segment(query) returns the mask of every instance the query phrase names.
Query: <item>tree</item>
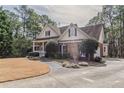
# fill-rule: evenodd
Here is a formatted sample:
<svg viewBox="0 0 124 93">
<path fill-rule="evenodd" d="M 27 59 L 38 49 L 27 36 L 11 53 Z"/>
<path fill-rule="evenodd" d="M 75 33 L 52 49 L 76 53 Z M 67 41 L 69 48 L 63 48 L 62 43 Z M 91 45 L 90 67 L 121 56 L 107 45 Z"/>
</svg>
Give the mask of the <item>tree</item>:
<svg viewBox="0 0 124 93">
<path fill-rule="evenodd" d="M 0 8 L 0 56 L 18 56 L 26 56 L 28 50 L 29 51 L 31 49 L 32 45 L 32 39 L 35 39 L 37 35 L 42 29 L 45 24 L 50 24 L 54 25 L 56 23 L 50 19 L 47 15 L 41 15 L 37 14 L 34 10 L 24 5 L 23 5 L 15 8 L 16 11 L 11 12 L 8 10 L 2 10 L 4 9 Z"/>
<path fill-rule="evenodd" d="M 20 19 L 21 17 L 21 25 L 23 29 L 22 28 L 22 32 L 23 36 L 27 37 L 31 37 L 31 39 L 35 39 L 37 35 L 42 29 L 46 24 L 50 24 L 55 25 L 56 23 L 50 19 L 47 15 L 40 15 L 35 12 L 34 9 L 29 8 L 28 6 L 23 5 L 21 6 L 15 8 L 15 9 L 19 17 Z"/>
<path fill-rule="evenodd" d="M 118 26 L 118 32 L 119 32 L 118 35 L 118 53 L 119 57 L 124 57 L 124 36 L 123 38 L 124 34 L 124 6 L 120 5 L 118 6 L 116 6 L 117 14 L 117 15 L 115 19 L 117 20 L 116 26 Z M 118 24 L 119 24 L 120 25 L 118 25 Z"/>
<path fill-rule="evenodd" d="M 95 19 L 100 19 L 98 20 L 94 20 L 94 17 L 90 20 L 88 24 L 93 25 L 91 24 L 97 23 L 95 24 L 103 23 L 104 25 L 105 39 L 105 43 L 106 41 L 109 45 L 109 50 L 108 48 L 109 56 L 112 57 L 124 57 L 124 47 L 123 49 L 124 45 L 124 41 L 123 37 L 124 33 L 124 7 L 122 6 L 110 5 L 107 5 L 103 6 L 103 8 L 101 12 L 101 15 L 97 16 L 99 15 L 95 16 Z"/>
<path fill-rule="evenodd" d="M 28 7 L 26 5 L 22 5 L 18 7 L 13 8 L 17 11 L 18 16 L 21 18 L 21 23 L 23 24 L 21 24 L 23 29 L 23 33 L 22 31 L 23 36 L 25 36 L 26 30 L 26 21 L 28 17 Z"/>
<path fill-rule="evenodd" d="M 88 24 L 87 25 L 87 26 L 100 24 L 104 24 L 104 20 L 105 21 L 103 17 L 103 14 L 100 12 L 98 12 L 98 14 L 89 20 Z"/>
<path fill-rule="evenodd" d="M 40 23 L 40 17 L 36 12 L 35 13 L 33 9 L 29 9 L 28 11 L 29 17 L 28 17 L 26 22 L 27 26 L 27 30 L 29 30 L 28 33 L 28 34 L 32 36 L 34 40 L 36 37 L 38 33 L 39 35 L 39 33 L 42 29 L 42 27 Z"/>
<path fill-rule="evenodd" d="M 46 45 L 46 53 L 48 57 L 55 57 L 58 52 L 58 44 L 55 42 L 51 41 L 47 43 L 49 44 Z"/>
<path fill-rule="evenodd" d="M 56 22 L 52 21 L 47 15 L 44 15 L 40 16 L 40 21 L 44 27 L 46 24 L 56 25 Z"/>
<path fill-rule="evenodd" d="M 12 44 L 12 51 L 13 49 L 12 54 L 14 56 L 19 57 L 23 56 L 23 57 L 27 55 L 29 51 L 30 53 L 32 50 L 32 41 L 31 40 L 27 40 L 25 37 L 21 37 L 19 36 L 18 38 L 14 38 Z"/>
<path fill-rule="evenodd" d="M 6 13 L 9 17 L 11 23 L 9 24 L 11 25 L 10 28 L 13 33 L 14 38 L 17 38 L 18 36 L 21 32 L 21 22 L 19 20 L 19 16 L 14 13 L 15 12 L 10 12 L 9 10 L 5 10 Z"/>
<path fill-rule="evenodd" d="M 81 52 L 86 54 L 88 58 L 88 60 L 93 60 L 93 56 L 96 51 L 98 46 L 98 42 L 94 40 L 90 39 L 85 39 L 87 40 L 83 40 L 80 46 L 80 48 Z"/>
<path fill-rule="evenodd" d="M 12 33 L 10 29 L 10 27 L 11 27 L 9 18 L 5 12 L 2 8 L 1 6 L 0 11 L 0 56 L 4 56 L 5 57 L 10 55 L 11 53 L 11 45 L 13 37 L 12 39 Z"/>
</svg>

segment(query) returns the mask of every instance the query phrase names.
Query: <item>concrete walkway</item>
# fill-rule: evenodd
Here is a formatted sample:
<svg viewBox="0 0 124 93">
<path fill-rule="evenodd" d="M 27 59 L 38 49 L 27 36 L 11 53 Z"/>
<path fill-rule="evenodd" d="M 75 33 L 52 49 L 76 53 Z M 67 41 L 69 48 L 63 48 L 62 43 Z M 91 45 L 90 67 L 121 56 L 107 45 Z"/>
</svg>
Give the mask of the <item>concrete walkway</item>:
<svg viewBox="0 0 124 93">
<path fill-rule="evenodd" d="M 46 64 L 49 64 L 51 68 L 51 72 L 48 74 L 42 76 L 31 78 L 20 80 L 9 82 L 4 83 L 0 83 L 0 87 L 19 87 L 30 88 L 28 87 L 34 88 L 38 88 L 42 87 L 53 88 L 53 87 L 55 88 L 60 87 L 58 88 L 68 87 L 66 88 L 75 87 L 89 87 L 91 88 L 96 87 L 94 88 L 101 87 L 107 87 L 105 88 L 114 87 L 124 87 L 124 61 L 122 58 L 119 62 L 119 60 L 114 61 L 114 60 L 107 61 L 106 66 L 96 66 L 82 67 L 79 69 L 73 69 L 60 67 L 62 66 L 56 62 L 46 62 Z"/>
</svg>

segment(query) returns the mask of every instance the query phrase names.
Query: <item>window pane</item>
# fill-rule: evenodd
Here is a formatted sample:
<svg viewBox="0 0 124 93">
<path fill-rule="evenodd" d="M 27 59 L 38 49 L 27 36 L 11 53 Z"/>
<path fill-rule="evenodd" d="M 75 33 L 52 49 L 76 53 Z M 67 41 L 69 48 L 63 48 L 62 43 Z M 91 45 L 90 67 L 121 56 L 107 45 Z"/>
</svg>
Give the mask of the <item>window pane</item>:
<svg viewBox="0 0 124 93">
<path fill-rule="evenodd" d="M 50 31 L 46 31 L 45 34 L 45 36 L 50 36 Z"/>
<path fill-rule="evenodd" d="M 70 29 L 68 30 L 69 34 L 69 38 L 70 36 Z"/>
<path fill-rule="evenodd" d="M 50 31 L 48 31 L 48 36 L 50 36 Z"/>
<path fill-rule="evenodd" d="M 77 29 L 75 27 L 75 36 L 77 36 Z"/>
</svg>

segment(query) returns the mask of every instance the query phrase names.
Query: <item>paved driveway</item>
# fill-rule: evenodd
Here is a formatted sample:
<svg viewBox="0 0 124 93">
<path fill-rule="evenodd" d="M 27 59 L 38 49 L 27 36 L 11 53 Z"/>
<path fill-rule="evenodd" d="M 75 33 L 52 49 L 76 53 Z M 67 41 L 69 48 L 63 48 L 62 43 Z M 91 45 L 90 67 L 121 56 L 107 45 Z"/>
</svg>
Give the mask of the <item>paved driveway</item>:
<svg viewBox="0 0 124 93">
<path fill-rule="evenodd" d="M 41 87 L 56 87 L 54 88 L 61 87 L 59 88 L 66 87 L 91 87 L 89 88 L 98 87 L 124 87 L 124 60 L 120 60 L 114 61 L 116 60 L 109 60 L 111 61 L 107 61 L 106 66 L 95 66 L 83 67 L 79 69 L 73 69 L 60 67 L 62 66 L 56 62 L 45 62 L 50 65 L 51 71 L 50 73 L 42 76 L 31 78 L 20 80 L 8 82 L 2 83 L 0 83 L 0 87 L 32 87 L 30 88 L 36 87 L 40 88 Z"/>
</svg>

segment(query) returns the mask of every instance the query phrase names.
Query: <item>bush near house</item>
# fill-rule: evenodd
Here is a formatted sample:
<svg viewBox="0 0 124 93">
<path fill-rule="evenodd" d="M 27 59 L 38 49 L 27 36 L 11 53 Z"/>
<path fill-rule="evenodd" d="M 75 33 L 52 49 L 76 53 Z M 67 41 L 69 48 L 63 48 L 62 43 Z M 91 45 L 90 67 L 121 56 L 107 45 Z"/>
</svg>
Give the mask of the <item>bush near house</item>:
<svg viewBox="0 0 124 93">
<path fill-rule="evenodd" d="M 39 57 L 39 52 L 29 52 L 28 57 Z"/>
<path fill-rule="evenodd" d="M 70 54 L 68 53 L 63 53 L 63 56 L 62 53 L 58 52 L 55 57 L 55 58 L 59 59 L 63 59 L 70 58 Z"/>
<path fill-rule="evenodd" d="M 17 37 L 19 38 L 14 38 L 13 42 L 12 43 L 12 55 L 18 57 L 22 57 L 23 55 L 23 57 L 29 54 L 27 53 L 32 51 L 32 44 L 31 40 L 28 40 L 24 37 Z"/>
<path fill-rule="evenodd" d="M 52 41 L 50 41 L 46 46 L 46 57 L 50 57 L 54 58 L 57 57 L 58 51 L 58 44 L 56 42 Z"/>
<path fill-rule="evenodd" d="M 29 52 L 27 56 L 28 59 L 33 60 L 39 60 L 40 59 L 39 56 L 39 52 Z"/>
<path fill-rule="evenodd" d="M 89 61 L 90 60 L 94 60 L 94 59 L 93 56 L 94 58 L 94 53 L 95 53 L 98 47 L 98 42 L 96 40 L 90 39 L 85 39 L 87 40 L 83 40 L 80 47 L 81 52 L 86 54 Z"/>
<path fill-rule="evenodd" d="M 63 55 L 59 52 L 58 51 L 58 44 L 55 42 L 54 41 L 50 41 L 46 46 L 46 55 L 44 56 L 54 58 L 58 59 L 69 58 L 71 56 L 67 53 L 63 53 Z"/>
<path fill-rule="evenodd" d="M 96 57 L 95 56 L 94 61 L 100 63 L 105 63 L 106 62 L 105 59 L 104 59 L 100 57 Z"/>
<path fill-rule="evenodd" d="M 95 62 L 101 62 L 102 60 L 102 58 L 100 57 L 95 57 L 94 61 L 95 59 Z"/>
</svg>

